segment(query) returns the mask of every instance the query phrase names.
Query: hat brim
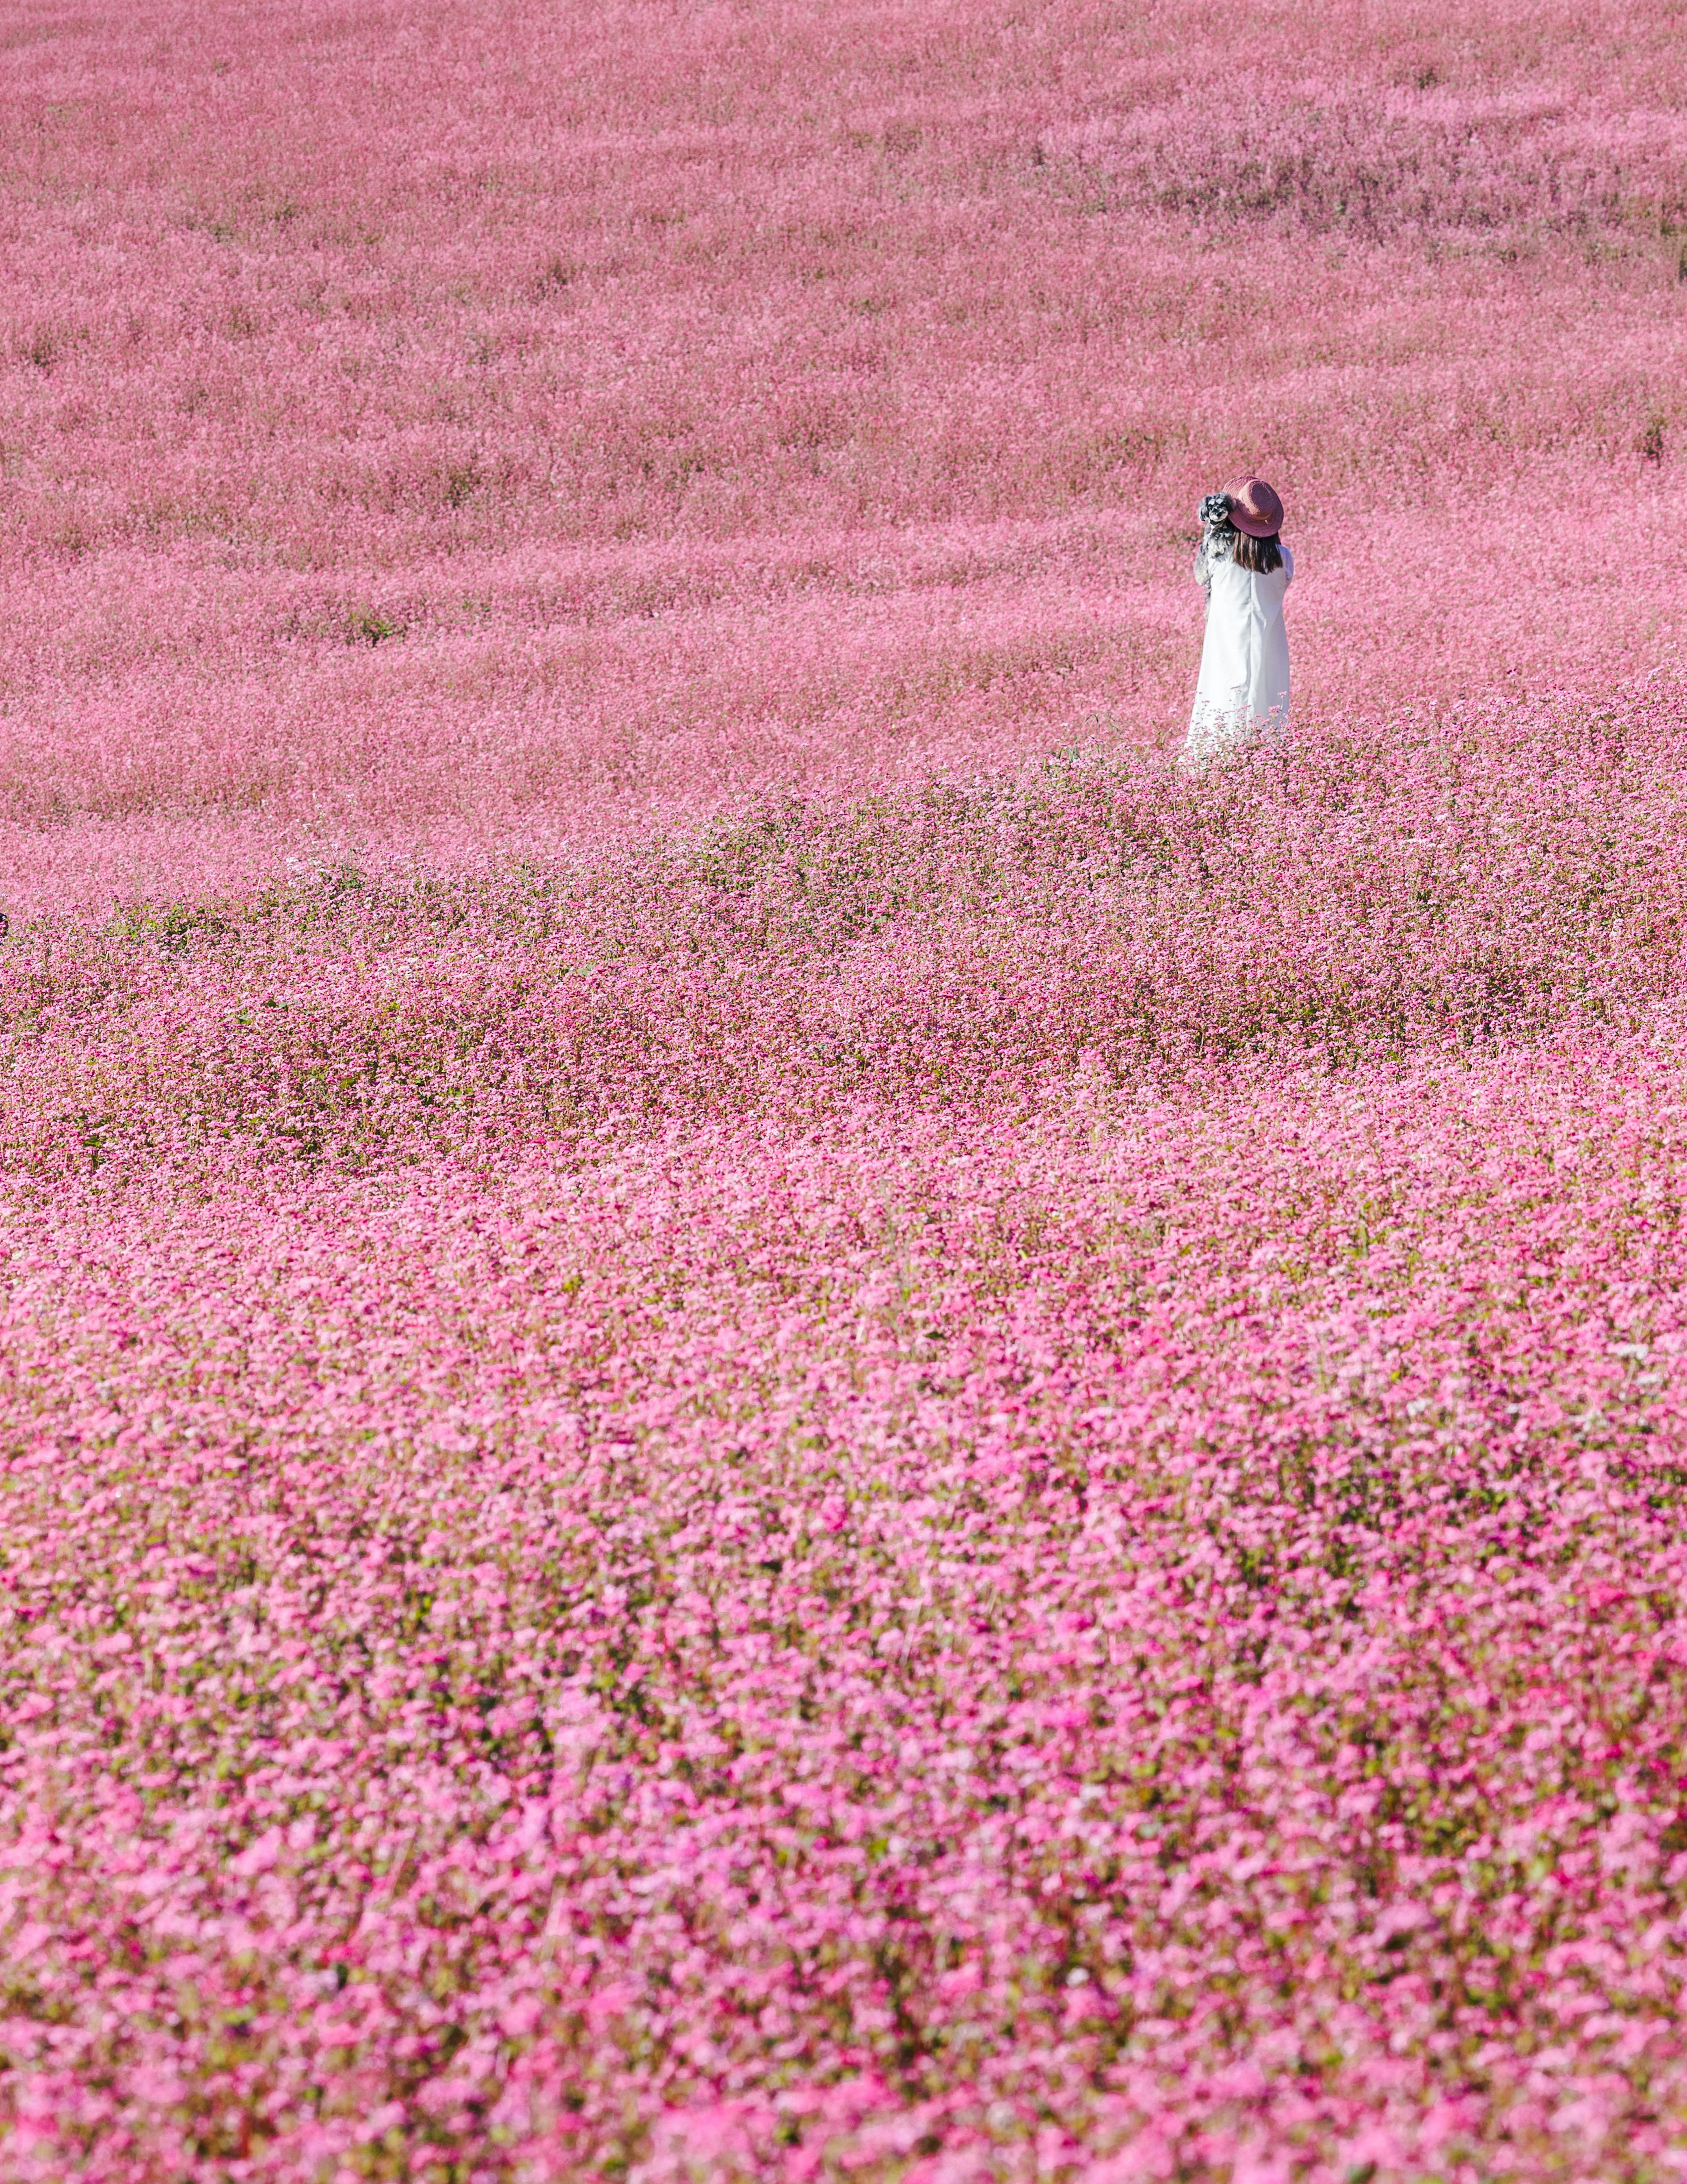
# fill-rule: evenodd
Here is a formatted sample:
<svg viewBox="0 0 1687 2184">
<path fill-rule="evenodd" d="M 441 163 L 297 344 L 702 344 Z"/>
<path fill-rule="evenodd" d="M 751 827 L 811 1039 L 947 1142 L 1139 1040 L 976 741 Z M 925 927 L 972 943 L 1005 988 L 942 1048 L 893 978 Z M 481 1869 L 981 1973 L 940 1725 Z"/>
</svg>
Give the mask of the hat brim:
<svg viewBox="0 0 1687 2184">
<path fill-rule="evenodd" d="M 1250 515 L 1233 504 L 1230 520 L 1237 529 L 1256 539 L 1265 539 L 1277 536 L 1280 529 L 1282 519 L 1280 514 L 1274 522 Z"/>
</svg>

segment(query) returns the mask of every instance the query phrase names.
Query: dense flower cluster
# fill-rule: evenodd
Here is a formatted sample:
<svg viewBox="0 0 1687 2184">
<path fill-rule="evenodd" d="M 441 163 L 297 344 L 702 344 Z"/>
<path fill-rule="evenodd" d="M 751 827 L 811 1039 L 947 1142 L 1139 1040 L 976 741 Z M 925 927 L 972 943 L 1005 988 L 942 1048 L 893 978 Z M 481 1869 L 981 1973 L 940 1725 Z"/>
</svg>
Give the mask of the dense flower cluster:
<svg viewBox="0 0 1687 2184">
<path fill-rule="evenodd" d="M 34 925 L 10 950 L 4 1687 L 7 2173 L 19 2176 L 1081 2176 L 1651 2173 L 1687 2133 L 1686 1643 L 1680 1633 L 1687 1118 L 1678 849 L 1687 731 L 1650 716 L 1328 740 L 1192 785 L 1155 765 L 1074 764 L 969 797 L 938 788 L 838 811 L 786 803 L 595 872 L 307 875 L 261 896 Z"/>
<path fill-rule="evenodd" d="M 6 1626 L 8 2173 L 97 2175 L 954 2176 L 1483 2173 L 1645 2175 L 1686 2127 L 1687 1833 L 1682 1819 L 1682 1103 L 1677 1014 L 1638 1040 L 1112 1099 L 1019 1122 L 906 1110 L 772 1143 L 758 1119 L 556 1157 L 178 1198 L 59 1193 L 11 1223 Z"/>
<path fill-rule="evenodd" d="M 1305 740 L 1193 790 L 1159 760 L 1075 757 L 970 789 L 941 783 L 838 807 L 786 797 L 594 868 L 506 865 L 446 877 L 341 864 L 242 898 L 130 906 L 102 920 L 48 919 L 20 931 L 0 958 L 11 1067 L 0 1091 L 0 1145 L 14 1174 L 145 1181 L 161 1157 L 213 1178 L 298 1161 L 339 1173 L 450 1150 L 482 1160 L 609 1130 L 756 1113 L 801 1125 L 861 1102 L 959 1100 L 1020 1112 L 1077 1078 L 1111 1094 L 1220 1064 L 1290 1071 L 1402 1060 L 1426 1048 L 1462 1054 L 1566 1030 L 1636 1031 L 1680 989 L 1687 899 L 1687 713 L 1656 695 L 1611 715 L 1518 707 L 1497 722 L 1392 723 Z"/>
<path fill-rule="evenodd" d="M 120 13 L 35 11 L 1 36 L 0 831 L 10 931 L 0 949 L 0 2167 L 3 2184 L 1389 2184 L 1671 2180 L 1687 2168 L 1687 808 L 1678 13 L 1668 3 L 1392 14 L 1360 49 L 1340 10 L 834 6 L 806 10 L 140 0 Z M 1294 738 L 1194 780 L 1171 769 L 1200 642 L 1189 512 L 1211 478 L 1279 480 L 1294 515 Z"/>
</svg>

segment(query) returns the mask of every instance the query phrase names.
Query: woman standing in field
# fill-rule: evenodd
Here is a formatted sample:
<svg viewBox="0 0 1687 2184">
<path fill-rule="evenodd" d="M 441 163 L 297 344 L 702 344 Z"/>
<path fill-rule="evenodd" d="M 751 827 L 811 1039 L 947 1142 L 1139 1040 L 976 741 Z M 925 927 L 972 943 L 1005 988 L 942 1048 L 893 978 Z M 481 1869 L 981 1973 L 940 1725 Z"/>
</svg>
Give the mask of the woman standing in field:
<svg viewBox="0 0 1687 2184">
<path fill-rule="evenodd" d="M 1293 575 L 1293 556 L 1279 539 L 1283 510 L 1278 493 L 1261 479 L 1251 479 L 1235 493 L 1208 493 L 1199 505 L 1203 533 L 1193 573 L 1207 593 L 1206 629 L 1190 727 L 1178 763 L 1194 770 L 1241 750 L 1262 732 L 1280 732 L 1288 723 L 1290 694 L 1289 661 L 1283 617 L 1284 594 Z"/>
</svg>

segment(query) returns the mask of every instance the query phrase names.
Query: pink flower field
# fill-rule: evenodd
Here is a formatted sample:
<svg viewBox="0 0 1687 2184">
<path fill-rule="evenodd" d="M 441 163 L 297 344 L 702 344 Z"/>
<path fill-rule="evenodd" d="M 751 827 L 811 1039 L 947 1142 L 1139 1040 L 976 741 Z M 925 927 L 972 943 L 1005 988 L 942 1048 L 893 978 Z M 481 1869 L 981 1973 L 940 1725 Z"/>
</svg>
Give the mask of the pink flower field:
<svg viewBox="0 0 1687 2184">
<path fill-rule="evenodd" d="M 1107 6 L 1100 0 L 599 0 L 0 1 L 0 2179 L 6 2184 L 1675 2184 L 1687 2163 L 1687 27 L 1676 0 Z M 1177 771 L 1200 642 L 1195 502 L 1257 471 L 1288 504 L 1294 729 L 1224 769 Z"/>
</svg>

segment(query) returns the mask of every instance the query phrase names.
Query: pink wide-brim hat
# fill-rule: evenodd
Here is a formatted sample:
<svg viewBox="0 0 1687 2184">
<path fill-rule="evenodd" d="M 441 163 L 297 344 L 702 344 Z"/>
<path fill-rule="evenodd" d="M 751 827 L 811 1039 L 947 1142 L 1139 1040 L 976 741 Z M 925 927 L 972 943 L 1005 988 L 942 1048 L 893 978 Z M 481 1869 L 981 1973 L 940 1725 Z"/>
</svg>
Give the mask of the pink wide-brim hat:
<svg viewBox="0 0 1687 2184">
<path fill-rule="evenodd" d="M 1283 503 L 1275 490 L 1262 480 L 1253 478 L 1231 493 L 1231 520 L 1238 529 L 1257 539 L 1275 537 L 1281 529 L 1283 515 Z"/>
</svg>

